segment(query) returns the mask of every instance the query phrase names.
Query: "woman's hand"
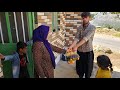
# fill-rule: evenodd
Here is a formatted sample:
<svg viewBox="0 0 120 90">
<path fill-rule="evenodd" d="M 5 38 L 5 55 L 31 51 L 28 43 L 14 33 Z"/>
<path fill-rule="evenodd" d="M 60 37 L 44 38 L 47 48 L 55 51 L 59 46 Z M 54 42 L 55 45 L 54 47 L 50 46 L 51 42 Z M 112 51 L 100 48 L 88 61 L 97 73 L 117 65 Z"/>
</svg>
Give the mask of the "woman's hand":
<svg viewBox="0 0 120 90">
<path fill-rule="evenodd" d="M 73 46 L 71 44 L 70 48 L 69 46 L 68 49 L 65 51 L 68 52 L 72 51 Z"/>
<path fill-rule="evenodd" d="M 65 51 L 68 52 L 72 51 L 72 48 L 69 48 Z"/>
</svg>

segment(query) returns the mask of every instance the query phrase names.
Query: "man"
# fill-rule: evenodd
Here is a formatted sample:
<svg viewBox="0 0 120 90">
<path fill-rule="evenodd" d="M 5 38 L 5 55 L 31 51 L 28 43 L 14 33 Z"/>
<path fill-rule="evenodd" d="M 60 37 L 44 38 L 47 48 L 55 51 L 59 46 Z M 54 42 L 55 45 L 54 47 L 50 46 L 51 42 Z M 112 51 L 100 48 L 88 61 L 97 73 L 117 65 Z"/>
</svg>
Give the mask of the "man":
<svg viewBox="0 0 120 90">
<path fill-rule="evenodd" d="M 13 74 L 13 78 L 29 78 L 29 75 L 27 67 L 28 59 L 26 55 L 27 51 L 27 44 L 23 42 L 18 42 L 17 45 L 17 52 L 15 54 L 11 55 L 5 56 L 1 54 L 0 55 L 0 59 L 5 60 L 3 61 L 11 60 L 12 62 Z"/>
<path fill-rule="evenodd" d="M 85 73 L 85 78 L 90 78 L 93 68 L 93 63 L 94 57 L 93 46 L 92 44 L 95 31 L 95 29 L 96 29 L 94 25 L 90 24 L 90 18 L 91 16 L 89 12 L 83 12 L 81 15 L 83 22 L 81 26 L 80 25 L 78 29 L 77 30 L 77 31 L 74 41 L 70 47 L 69 47 L 67 51 L 71 50 L 71 49 L 78 52 L 79 56 L 80 56 L 80 60 L 77 60 L 76 63 L 76 71 L 80 78 L 84 78 L 83 77 Z"/>
</svg>

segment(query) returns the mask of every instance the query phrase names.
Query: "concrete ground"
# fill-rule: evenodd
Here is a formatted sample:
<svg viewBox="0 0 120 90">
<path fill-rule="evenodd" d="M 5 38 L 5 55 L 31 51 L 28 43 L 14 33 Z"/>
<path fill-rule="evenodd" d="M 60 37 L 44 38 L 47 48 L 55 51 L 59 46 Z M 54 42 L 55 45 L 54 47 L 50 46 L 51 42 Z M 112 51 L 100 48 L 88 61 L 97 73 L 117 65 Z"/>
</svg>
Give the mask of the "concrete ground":
<svg viewBox="0 0 120 90">
<path fill-rule="evenodd" d="M 56 78 L 79 78 L 77 74 L 76 73 L 75 67 L 75 63 L 71 65 L 69 64 L 65 61 L 59 61 L 59 63 L 57 65 L 55 71 L 54 69 L 55 77 Z M 114 70 L 112 74 L 112 78 L 120 78 L 120 69 L 118 69 L 118 68 L 114 66 L 113 68 Z M 95 61 L 94 64 L 92 75 L 91 78 L 95 78 L 95 77 L 98 67 Z"/>
<path fill-rule="evenodd" d="M 54 69 L 55 77 L 56 78 L 79 78 L 77 74 L 76 75 L 75 64 L 76 63 L 72 64 L 68 64 L 66 61 L 62 61 L 62 59 L 57 65 L 55 71 Z M 94 78 L 95 77 L 96 69 L 97 67 L 95 63 L 93 71 L 91 78 Z"/>
</svg>

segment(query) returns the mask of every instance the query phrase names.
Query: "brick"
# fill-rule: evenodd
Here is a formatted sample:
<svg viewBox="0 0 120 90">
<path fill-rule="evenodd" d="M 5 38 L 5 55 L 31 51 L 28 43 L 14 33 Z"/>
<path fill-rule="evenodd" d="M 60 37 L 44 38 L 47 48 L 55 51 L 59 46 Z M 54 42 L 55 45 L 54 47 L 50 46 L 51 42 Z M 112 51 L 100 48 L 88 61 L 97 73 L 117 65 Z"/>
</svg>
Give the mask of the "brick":
<svg viewBox="0 0 120 90">
<path fill-rule="evenodd" d="M 45 12 L 44 15 L 47 16 L 51 14 L 51 12 Z"/>
<path fill-rule="evenodd" d="M 74 21 L 75 22 L 71 22 L 71 23 L 76 24 L 78 23 Z"/>
<path fill-rule="evenodd" d="M 38 22 L 39 23 L 41 23 L 45 21 L 43 19 L 39 19 Z"/>
<path fill-rule="evenodd" d="M 64 33 L 66 34 L 67 37 L 69 34 L 69 32 Z"/>
<path fill-rule="evenodd" d="M 74 16 L 78 16 L 78 14 L 74 14 Z"/>
<path fill-rule="evenodd" d="M 70 16 L 72 14 L 66 14 L 66 16 Z"/>
<path fill-rule="evenodd" d="M 76 14 L 80 14 L 80 12 L 73 12 Z"/>
<path fill-rule="evenodd" d="M 49 19 L 52 19 L 52 16 L 50 15 L 46 17 Z"/>
<path fill-rule="evenodd" d="M 75 16 L 75 14 L 71 14 L 71 16 Z"/>
<path fill-rule="evenodd" d="M 66 29 L 73 29 L 73 27 L 66 27 Z"/>
<path fill-rule="evenodd" d="M 41 16 L 41 19 L 47 19 L 47 16 Z"/>
<path fill-rule="evenodd" d="M 74 16 L 70 16 L 70 18 L 74 19 Z"/>
<path fill-rule="evenodd" d="M 68 45 L 69 44 L 65 43 L 65 46 L 68 47 Z"/>
<path fill-rule="evenodd" d="M 70 16 L 65 17 L 68 18 L 70 18 Z"/>
<path fill-rule="evenodd" d="M 77 25 L 75 23 L 73 26 L 73 29 L 76 29 L 77 27 Z"/>
<path fill-rule="evenodd" d="M 74 18 L 70 18 L 69 20 L 74 20 Z"/>
<path fill-rule="evenodd" d="M 37 15 L 44 15 L 44 12 L 38 12 Z"/>
<path fill-rule="evenodd" d="M 67 26 L 65 27 L 72 27 L 74 25 L 70 23 L 69 23 L 65 25 Z"/>
<path fill-rule="evenodd" d="M 73 41 L 73 37 L 69 37 L 69 39 Z"/>
<path fill-rule="evenodd" d="M 81 16 L 74 16 L 74 18 L 81 18 Z"/>
<path fill-rule="evenodd" d="M 72 20 L 79 20 L 79 18 L 75 18 Z"/>
<path fill-rule="evenodd" d="M 73 31 L 69 31 L 69 34 L 73 34 Z"/>
<path fill-rule="evenodd" d="M 45 22 L 49 22 L 50 20 L 49 19 L 45 19 Z"/>
<path fill-rule="evenodd" d="M 52 24 L 52 22 L 48 22 L 48 24 Z"/>
<path fill-rule="evenodd" d="M 65 20 L 65 22 L 71 22 L 71 20 Z"/>
<path fill-rule="evenodd" d="M 77 22 L 77 24 L 82 24 L 82 22 Z"/>
<path fill-rule="evenodd" d="M 41 16 L 39 15 L 38 14 L 37 19 L 41 19 Z"/>
<path fill-rule="evenodd" d="M 71 31 L 76 32 L 78 30 L 76 29 L 71 29 Z"/>
<path fill-rule="evenodd" d="M 42 25 L 40 24 L 42 23 L 38 23 L 38 26 Z"/>
<path fill-rule="evenodd" d="M 82 20 L 73 20 L 76 22 L 82 22 Z"/>
<path fill-rule="evenodd" d="M 71 20 L 71 18 L 64 18 L 67 20 Z"/>
<path fill-rule="evenodd" d="M 66 40 L 65 43 L 69 43 L 69 40 Z"/>
<path fill-rule="evenodd" d="M 71 30 L 67 29 L 66 32 L 69 32 Z"/>
<path fill-rule="evenodd" d="M 74 12 L 66 12 L 66 14 L 74 14 Z"/>
<path fill-rule="evenodd" d="M 74 24 L 78 27 L 78 26 L 82 24 Z"/>
</svg>

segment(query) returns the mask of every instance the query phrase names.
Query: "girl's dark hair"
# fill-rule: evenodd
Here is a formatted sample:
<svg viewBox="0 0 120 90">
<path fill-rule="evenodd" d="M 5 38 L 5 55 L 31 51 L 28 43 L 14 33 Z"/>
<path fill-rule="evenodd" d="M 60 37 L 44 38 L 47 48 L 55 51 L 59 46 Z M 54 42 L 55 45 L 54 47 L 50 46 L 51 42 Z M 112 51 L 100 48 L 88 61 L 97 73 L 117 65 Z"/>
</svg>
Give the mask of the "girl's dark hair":
<svg viewBox="0 0 120 90">
<path fill-rule="evenodd" d="M 109 67 L 111 71 L 113 71 L 112 64 L 108 56 L 104 55 L 101 55 L 97 57 L 97 62 L 98 66 L 102 68 L 103 69 L 107 69 Z"/>
<path fill-rule="evenodd" d="M 23 42 L 22 43 L 21 41 L 17 43 L 17 52 L 19 52 L 19 50 L 24 48 L 27 47 L 27 44 Z"/>
</svg>

